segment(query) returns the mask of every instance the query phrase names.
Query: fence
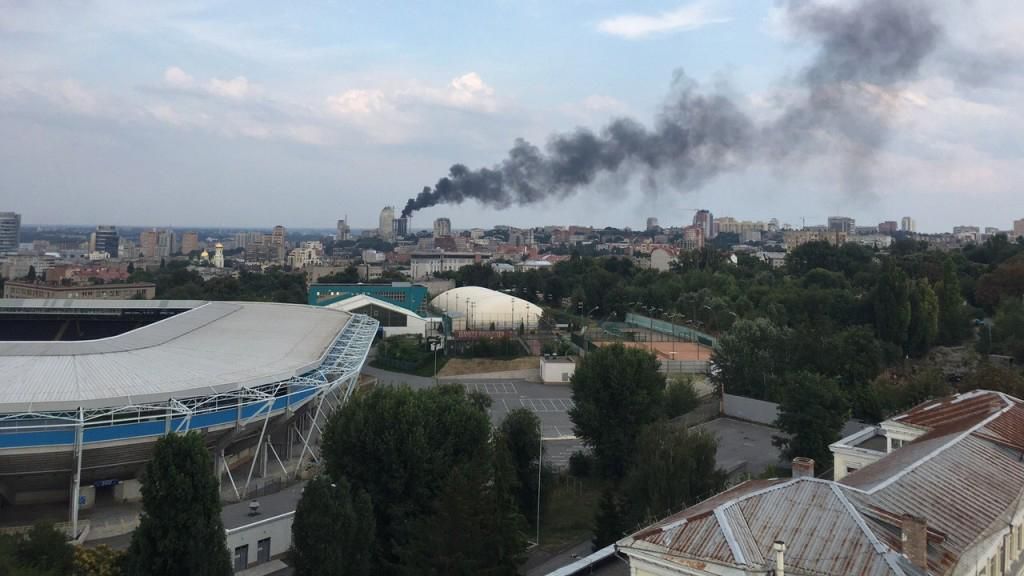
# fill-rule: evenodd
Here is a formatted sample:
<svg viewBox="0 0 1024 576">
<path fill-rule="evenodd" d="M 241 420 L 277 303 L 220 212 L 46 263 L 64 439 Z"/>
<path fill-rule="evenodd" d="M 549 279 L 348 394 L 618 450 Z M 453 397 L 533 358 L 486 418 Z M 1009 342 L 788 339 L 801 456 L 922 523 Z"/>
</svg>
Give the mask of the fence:
<svg viewBox="0 0 1024 576">
<path fill-rule="evenodd" d="M 660 360 L 659 366 L 659 370 L 664 373 L 669 375 L 674 374 L 704 374 L 708 373 L 709 362 L 704 360 L 697 361 L 693 360 Z"/>
<path fill-rule="evenodd" d="M 689 327 L 632 313 L 627 313 L 625 321 L 629 325 L 640 328 L 644 328 L 656 332 L 686 341 L 697 342 L 706 346 L 715 347 L 717 343 L 715 339 L 711 336 L 693 329 Z"/>
</svg>

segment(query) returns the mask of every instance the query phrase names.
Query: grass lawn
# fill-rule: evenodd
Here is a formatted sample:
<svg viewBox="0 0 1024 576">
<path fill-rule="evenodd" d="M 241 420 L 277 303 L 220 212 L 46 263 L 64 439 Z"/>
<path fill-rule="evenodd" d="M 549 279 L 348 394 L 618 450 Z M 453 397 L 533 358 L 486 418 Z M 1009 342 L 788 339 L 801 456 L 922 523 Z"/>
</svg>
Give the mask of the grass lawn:
<svg viewBox="0 0 1024 576">
<path fill-rule="evenodd" d="M 546 508 L 542 513 L 541 523 L 540 548 L 547 551 L 555 552 L 569 546 L 591 538 L 595 518 L 604 484 L 604 480 L 595 478 L 577 479 L 565 474 L 552 479 Z"/>
<path fill-rule="evenodd" d="M 439 376 L 457 376 L 471 374 L 513 371 L 539 368 L 539 357 L 531 356 L 506 360 L 486 358 L 451 358 L 447 363 L 444 369 L 439 371 Z"/>
</svg>

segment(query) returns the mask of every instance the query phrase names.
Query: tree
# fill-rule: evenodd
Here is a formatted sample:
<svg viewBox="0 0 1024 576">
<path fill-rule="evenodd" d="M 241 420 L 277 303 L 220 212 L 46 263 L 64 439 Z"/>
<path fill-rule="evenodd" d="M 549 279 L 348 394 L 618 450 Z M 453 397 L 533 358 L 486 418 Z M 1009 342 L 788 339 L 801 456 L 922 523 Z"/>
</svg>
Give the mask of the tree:
<svg viewBox="0 0 1024 576">
<path fill-rule="evenodd" d="M 920 279 L 913 283 L 910 295 L 911 315 L 911 320 L 908 332 L 907 350 L 912 357 L 922 357 L 928 352 L 938 335 L 938 302 L 936 294 L 926 279 Z"/>
<path fill-rule="evenodd" d="M 664 405 L 666 418 L 671 419 L 681 416 L 695 409 L 699 404 L 699 399 L 698 394 L 694 386 L 692 377 L 688 375 L 674 377 L 667 382 L 665 392 Z"/>
<path fill-rule="evenodd" d="M 711 375 L 712 382 L 720 389 L 728 393 L 768 400 L 777 399 L 780 393 L 780 378 L 785 371 L 791 333 L 788 329 L 780 328 L 764 317 L 751 320 L 741 320 L 736 322 L 729 331 L 718 340 L 719 346 L 713 351 L 712 360 L 716 368 Z"/>
<path fill-rule="evenodd" d="M 716 468 L 716 441 L 711 435 L 700 431 L 689 432 L 685 426 L 662 421 L 645 427 L 638 443 L 635 464 L 624 482 L 630 513 L 629 523 L 647 523 L 680 510 L 718 492 L 724 486 L 725 474 Z"/>
<path fill-rule="evenodd" d="M 784 392 L 775 426 L 788 436 L 775 436 L 772 443 L 781 448 L 787 458 L 802 457 L 813 458 L 819 469 L 825 469 L 831 462 L 830 444 L 839 439 L 841 431 L 849 415 L 849 407 L 845 397 L 835 380 L 813 373 L 801 372 L 793 375 Z"/>
<path fill-rule="evenodd" d="M 939 326 L 938 338 L 940 343 L 947 345 L 959 344 L 963 339 L 967 322 L 959 281 L 952 259 L 946 257 L 943 267 L 943 277 L 938 294 L 939 314 L 938 318 Z"/>
<path fill-rule="evenodd" d="M 0 576 L 61 576 L 72 573 L 74 566 L 74 549 L 67 541 L 66 535 L 49 524 L 36 524 L 27 533 L 17 534 L 0 534 Z"/>
<path fill-rule="evenodd" d="M 911 320 L 911 307 L 908 280 L 902 270 L 896 266 L 895 258 L 887 258 L 884 263 L 875 290 L 874 306 L 876 330 L 880 339 L 903 349 L 906 344 Z"/>
<path fill-rule="evenodd" d="M 1015 298 L 1003 300 L 997 309 L 994 320 L 994 324 L 991 328 L 993 343 L 998 351 L 1005 354 L 1013 355 L 1019 363 L 1024 363 L 1024 301 Z"/>
<path fill-rule="evenodd" d="M 646 351 L 616 344 L 589 352 L 578 365 L 571 380 L 575 406 L 569 412 L 576 433 L 592 450 L 605 475 L 614 479 L 623 478 L 634 451 L 636 439 L 643 426 L 653 421 L 661 414 L 665 379 L 659 371 L 655 357 Z"/>
<path fill-rule="evenodd" d="M 348 482 L 343 478 L 334 481 L 325 475 L 319 475 L 306 484 L 296 510 L 292 526 L 292 547 L 289 553 L 290 563 L 297 576 L 364 576 L 371 573 L 371 562 L 375 541 L 375 522 L 370 497 L 364 492 L 353 492 Z"/>
<path fill-rule="evenodd" d="M 613 487 L 609 486 L 605 488 L 602 493 L 598 511 L 595 520 L 594 533 L 592 539 L 592 548 L 596 551 L 613 543 L 623 536 L 629 528 L 625 519 L 623 506 Z"/>
<path fill-rule="evenodd" d="M 170 434 L 158 440 L 145 470 L 142 483 L 143 509 L 139 525 L 133 534 L 125 563 L 126 575 L 169 576 L 183 574 L 210 575 L 228 575 L 233 573 L 221 516 L 221 506 L 218 482 L 212 472 L 213 462 L 200 434 L 190 432 L 184 435 Z"/>
<path fill-rule="evenodd" d="M 121 566 L 124 560 L 125 553 L 119 550 L 115 550 L 105 545 L 93 547 L 76 546 L 74 550 L 74 575 L 79 576 L 118 576 L 122 574 Z"/>
<path fill-rule="evenodd" d="M 126 272 L 130 275 L 134 273 L 135 271 L 135 266 L 133 262 L 129 262 L 126 268 Z"/>
<path fill-rule="evenodd" d="M 29 282 L 35 282 L 37 274 L 34 266 L 30 265 L 27 273 L 24 279 Z"/>
<path fill-rule="evenodd" d="M 518 408 L 509 412 L 498 427 L 498 438 L 503 441 L 508 451 L 518 486 L 517 497 L 518 508 L 530 524 L 534 525 L 536 518 L 538 470 L 539 463 L 538 459 L 541 440 L 541 422 L 535 413 L 524 408 Z"/>
<path fill-rule="evenodd" d="M 424 561 L 430 548 L 451 552 L 451 556 L 437 556 L 423 573 L 451 568 L 453 573 L 473 573 L 482 566 L 493 568 L 497 561 L 492 553 L 497 546 L 507 551 L 505 561 L 516 558 L 520 541 L 482 542 L 478 539 L 495 533 L 507 537 L 519 530 L 494 520 L 488 535 L 480 534 L 483 518 L 495 519 L 493 503 L 501 496 L 514 499 L 514 494 L 494 495 L 493 485 L 512 490 L 515 482 L 495 479 L 495 449 L 488 415 L 468 399 L 463 386 L 444 385 L 416 391 L 403 387 L 378 387 L 368 394 L 357 396 L 331 417 L 323 436 L 322 454 L 327 474 L 333 479 L 347 478 L 353 490 L 366 492 L 372 501 L 376 528 L 372 574 L 401 574 L 416 570 L 416 562 Z M 512 520 L 521 518 L 516 510 Z M 466 533 L 455 529 L 464 526 Z"/>
</svg>

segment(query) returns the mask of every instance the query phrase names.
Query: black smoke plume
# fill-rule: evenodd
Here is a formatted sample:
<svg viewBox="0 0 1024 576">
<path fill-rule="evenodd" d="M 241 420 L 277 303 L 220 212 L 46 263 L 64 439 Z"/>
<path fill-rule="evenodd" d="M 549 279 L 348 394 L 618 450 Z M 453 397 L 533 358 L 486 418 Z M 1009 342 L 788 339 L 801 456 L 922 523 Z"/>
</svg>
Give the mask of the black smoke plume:
<svg viewBox="0 0 1024 576">
<path fill-rule="evenodd" d="M 498 208 L 569 196 L 593 183 L 601 174 L 667 176 L 674 187 L 692 191 L 720 173 L 743 168 L 755 161 L 800 161 L 812 154 L 839 152 L 844 160 L 844 181 L 851 189 L 862 185 L 868 164 L 887 139 L 892 96 L 902 85 L 916 77 L 922 65 L 943 38 L 927 0 L 863 0 L 850 7 L 820 4 L 813 0 L 787 0 L 783 5 L 789 22 L 798 34 L 815 42 L 818 48 L 812 63 L 800 74 L 796 97 L 780 98 L 780 112 L 769 122 L 756 122 L 725 93 L 701 91 L 696 83 L 677 72 L 672 91 L 650 129 L 631 119 L 616 119 L 596 133 L 584 128 L 550 138 L 544 150 L 519 138 L 504 161 L 490 168 L 470 169 L 458 163 L 433 188 L 427 187 L 408 201 L 401 215 L 441 203 L 457 204 L 470 199 Z"/>
</svg>

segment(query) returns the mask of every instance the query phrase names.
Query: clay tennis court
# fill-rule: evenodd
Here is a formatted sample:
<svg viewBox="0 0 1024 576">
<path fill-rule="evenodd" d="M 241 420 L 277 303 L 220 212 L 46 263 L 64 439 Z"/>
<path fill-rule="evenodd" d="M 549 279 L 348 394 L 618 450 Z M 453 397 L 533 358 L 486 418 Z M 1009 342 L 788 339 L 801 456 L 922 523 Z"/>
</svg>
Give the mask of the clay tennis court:
<svg viewBox="0 0 1024 576">
<path fill-rule="evenodd" d="M 660 359 L 686 361 L 709 361 L 713 348 L 691 342 L 675 341 L 632 342 L 628 341 L 594 341 L 593 344 L 599 346 L 607 346 L 618 343 L 626 347 L 643 349 L 651 351 Z"/>
</svg>

